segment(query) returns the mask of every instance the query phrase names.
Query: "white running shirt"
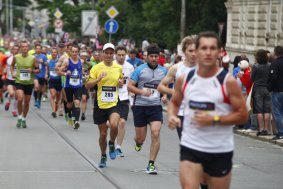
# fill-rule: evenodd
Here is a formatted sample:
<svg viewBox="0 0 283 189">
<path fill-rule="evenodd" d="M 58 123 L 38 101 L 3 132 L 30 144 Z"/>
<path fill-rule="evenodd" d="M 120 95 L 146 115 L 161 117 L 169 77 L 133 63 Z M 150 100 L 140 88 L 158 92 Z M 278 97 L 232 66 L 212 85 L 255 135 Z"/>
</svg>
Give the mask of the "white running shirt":
<svg viewBox="0 0 283 189">
<path fill-rule="evenodd" d="M 212 153 L 220 153 L 229 152 L 233 151 L 234 147 L 233 132 L 233 125 L 219 126 L 212 126 L 199 127 L 194 123 L 192 122 L 192 118 L 195 114 L 195 110 L 201 110 L 205 111 L 212 116 L 216 115 L 221 116 L 230 114 L 232 111 L 231 105 L 227 103 L 224 103 L 224 94 L 225 94 L 227 98 L 226 82 L 228 73 L 222 77 L 224 79 L 223 84 L 223 89 L 224 93 L 222 91 L 222 87 L 217 77 L 219 74 L 224 72 L 221 68 L 218 73 L 212 77 L 208 78 L 203 78 L 198 75 L 196 70 L 192 77 L 187 84 L 188 85 L 184 84 L 183 91 L 185 107 L 184 116 L 184 121 L 181 141 L 181 145 L 196 150 L 203 152 Z"/>
<path fill-rule="evenodd" d="M 119 99 L 120 101 L 129 100 L 129 93 L 127 87 L 129 81 L 128 80 L 133 72 L 134 71 L 134 67 L 129 63 L 126 61 L 125 61 L 122 67 L 123 79 L 124 83 L 122 88 L 119 88 Z"/>
</svg>

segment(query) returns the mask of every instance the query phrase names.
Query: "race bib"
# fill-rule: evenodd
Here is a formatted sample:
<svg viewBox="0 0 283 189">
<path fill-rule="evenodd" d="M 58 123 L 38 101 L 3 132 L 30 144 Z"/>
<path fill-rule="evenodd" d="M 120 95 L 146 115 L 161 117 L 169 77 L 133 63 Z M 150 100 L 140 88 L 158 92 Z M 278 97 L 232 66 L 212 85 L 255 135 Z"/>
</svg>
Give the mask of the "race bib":
<svg viewBox="0 0 283 189">
<path fill-rule="evenodd" d="M 53 69 L 51 70 L 50 71 L 50 75 L 54 77 L 58 76 L 58 73 Z"/>
<path fill-rule="evenodd" d="M 39 64 L 39 68 L 41 71 L 42 67 L 42 64 L 40 62 Z"/>
<path fill-rule="evenodd" d="M 157 89 L 157 84 L 151 84 L 145 83 L 143 89 L 143 90 L 148 91 L 152 94 L 148 97 L 146 98 L 156 98 L 160 97 L 160 94 Z"/>
<path fill-rule="evenodd" d="M 72 86 L 76 86 L 80 85 L 80 78 L 76 77 L 72 77 L 71 75 L 69 82 L 70 85 Z"/>
<path fill-rule="evenodd" d="M 104 102 L 115 102 L 116 100 L 116 87 L 108 86 L 102 86 L 102 90 L 101 101 Z"/>
<path fill-rule="evenodd" d="M 29 71 L 26 70 L 20 70 L 20 80 L 22 81 L 26 81 L 31 79 L 31 74 L 27 72 Z"/>
</svg>

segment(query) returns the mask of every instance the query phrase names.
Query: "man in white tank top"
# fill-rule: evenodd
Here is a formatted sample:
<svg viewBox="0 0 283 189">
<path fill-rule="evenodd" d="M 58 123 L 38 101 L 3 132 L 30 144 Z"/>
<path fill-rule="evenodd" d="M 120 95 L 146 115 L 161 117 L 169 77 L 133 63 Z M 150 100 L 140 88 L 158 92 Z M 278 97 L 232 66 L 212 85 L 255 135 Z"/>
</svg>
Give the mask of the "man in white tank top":
<svg viewBox="0 0 283 189">
<path fill-rule="evenodd" d="M 196 63 L 195 44 L 195 40 L 196 36 L 187 36 L 182 40 L 181 44 L 183 53 L 185 54 L 185 60 L 179 63 L 174 65 L 168 70 L 167 75 L 163 78 L 158 87 L 158 91 L 163 94 L 167 94 L 172 95 L 174 91 L 174 89 L 168 87 L 169 84 L 174 83 L 176 79 L 182 75 L 187 73 L 192 69 L 195 67 Z M 179 111 L 178 115 L 181 120 L 183 120 L 183 117 L 184 105 L 180 105 Z M 182 127 L 182 123 L 180 127 L 177 128 L 177 132 L 180 140 L 181 137 Z"/>
<path fill-rule="evenodd" d="M 244 99 L 239 86 L 234 78 L 224 70 L 219 68 L 217 60 L 219 56 L 221 46 L 219 36 L 213 32 L 204 32 L 199 34 L 196 40 L 196 54 L 198 61 L 198 68 L 189 72 L 186 76 L 182 76 L 177 79 L 175 89 L 168 110 L 169 128 L 175 128 L 180 126 L 180 120 L 177 116 L 178 110 L 183 98 L 185 103 L 184 120 L 184 124 L 181 141 L 180 160 L 180 177 L 182 188 L 199 189 L 199 183 L 206 183 L 209 188 L 228 189 L 230 185 L 233 153 L 234 145 L 232 128 L 234 124 L 242 124 L 246 122 L 248 117 Z"/>
</svg>

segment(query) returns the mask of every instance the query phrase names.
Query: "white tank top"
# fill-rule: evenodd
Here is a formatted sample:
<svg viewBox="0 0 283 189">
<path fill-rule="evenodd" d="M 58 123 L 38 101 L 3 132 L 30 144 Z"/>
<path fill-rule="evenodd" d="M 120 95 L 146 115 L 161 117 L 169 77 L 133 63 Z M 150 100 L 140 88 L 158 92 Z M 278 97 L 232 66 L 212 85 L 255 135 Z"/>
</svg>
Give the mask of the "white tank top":
<svg viewBox="0 0 283 189">
<path fill-rule="evenodd" d="M 10 80 L 15 80 L 15 78 L 13 78 L 12 74 L 10 70 L 10 69 L 13 59 L 14 56 L 12 54 L 7 60 L 7 79 Z M 16 67 L 14 64 L 14 73 L 16 73 Z"/>
<path fill-rule="evenodd" d="M 184 114 L 184 121 L 181 141 L 181 145 L 185 146 L 189 148 L 203 152 L 214 153 L 218 153 L 229 152 L 233 151 L 234 147 L 233 132 L 233 125 L 219 126 L 213 126 L 197 127 L 197 125 L 191 121 L 195 113 L 195 110 L 203 110 L 212 116 L 216 115 L 221 116 L 230 114 L 232 111 L 232 109 L 227 96 L 226 84 L 227 76 L 229 75 L 222 67 L 217 74 L 212 77 L 208 78 L 203 78 L 196 74 L 197 70 L 193 70 L 188 73 L 183 87 L 183 91 L 185 107 Z"/>
<path fill-rule="evenodd" d="M 175 76 L 176 79 L 184 74 L 186 74 L 190 71 L 195 68 L 195 66 L 191 67 L 186 66 L 183 61 L 179 63 L 178 64 L 177 70 Z M 184 116 L 184 101 L 182 101 L 182 103 L 179 108 L 178 115 L 179 116 Z"/>
</svg>

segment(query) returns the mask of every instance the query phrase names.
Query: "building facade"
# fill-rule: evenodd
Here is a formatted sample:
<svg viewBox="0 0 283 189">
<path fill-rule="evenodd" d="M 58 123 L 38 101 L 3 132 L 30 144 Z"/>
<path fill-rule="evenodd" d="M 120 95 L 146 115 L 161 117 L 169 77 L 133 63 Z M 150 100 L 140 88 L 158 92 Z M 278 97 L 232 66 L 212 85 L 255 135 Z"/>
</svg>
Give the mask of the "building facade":
<svg viewBox="0 0 283 189">
<path fill-rule="evenodd" d="M 228 0 L 225 4 L 227 11 L 227 36 L 226 49 L 229 53 L 232 60 L 236 55 L 243 54 L 247 54 L 249 58 L 253 64 L 254 59 L 253 55 L 256 50 L 261 49 L 266 49 L 273 53 L 274 46 L 279 45 L 283 45 L 283 0 Z"/>
</svg>

